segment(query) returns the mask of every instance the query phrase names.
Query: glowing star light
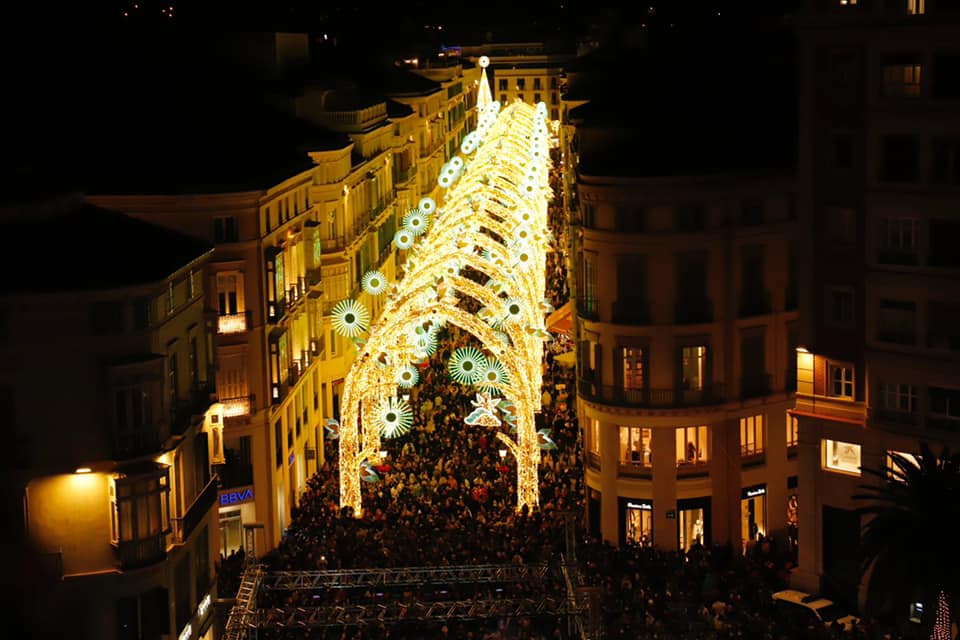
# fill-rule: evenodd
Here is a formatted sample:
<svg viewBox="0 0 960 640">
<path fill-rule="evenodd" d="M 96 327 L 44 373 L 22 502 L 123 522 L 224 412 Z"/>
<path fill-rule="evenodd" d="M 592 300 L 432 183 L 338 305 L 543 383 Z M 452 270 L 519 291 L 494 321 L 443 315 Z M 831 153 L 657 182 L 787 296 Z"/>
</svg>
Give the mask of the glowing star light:
<svg viewBox="0 0 960 640">
<path fill-rule="evenodd" d="M 482 374 L 486 367 L 486 360 L 480 351 L 473 347 L 462 347 L 455 350 L 450 359 L 448 365 L 448 372 L 453 380 L 462 384 L 473 384 L 477 382 Z"/>
<path fill-rule="evenodd" d="M 387 398 L 380 405 L 376 418 L 382 436 L 389 439 L 403 435 L 409 431 L 413 421 L 412 410 L 409 404 L 405 400 L 394 398 Z"/>
<path fill-rule="evenodd" d="M 372 270 L 366 273 L 362 279 L 362 285 L 365 292 L 373 296 L 377 296 L 383 293 L 387 287 L 387 281 L 385 276 L 380 271 Z"/>
<path fill-rule="evenodd" d="M 354 337 L 366 331 L 370 317 L 368 310 L 360 303 L 353 300 L 342 300 L 335 305 L 331 312 L 331 321 L 334 329 L 341 335 L 347 337 Z"/>
</svg>

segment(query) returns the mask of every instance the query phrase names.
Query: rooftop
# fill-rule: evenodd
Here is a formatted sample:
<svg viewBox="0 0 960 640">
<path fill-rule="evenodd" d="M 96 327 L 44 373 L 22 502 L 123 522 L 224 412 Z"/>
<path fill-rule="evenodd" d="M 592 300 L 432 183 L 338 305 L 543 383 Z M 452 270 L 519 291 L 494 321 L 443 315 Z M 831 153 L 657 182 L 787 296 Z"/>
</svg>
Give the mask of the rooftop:
<svg viewBox="0 0 960 640">
<path fill-rule="evenodd" d="M 0 237 L 18 240 L 9 242 L 0 256 L 0 294 L 105 290 L 159 282 L 211 250 L 211 246 L 201 240 L 106 209 L 95 206 L 77 197 L 70 197 L 55 202 L 14 207 L 0 212 Z M 37 246 L 43 246 L 43 259 L 37 260 Z"/>
</svg>

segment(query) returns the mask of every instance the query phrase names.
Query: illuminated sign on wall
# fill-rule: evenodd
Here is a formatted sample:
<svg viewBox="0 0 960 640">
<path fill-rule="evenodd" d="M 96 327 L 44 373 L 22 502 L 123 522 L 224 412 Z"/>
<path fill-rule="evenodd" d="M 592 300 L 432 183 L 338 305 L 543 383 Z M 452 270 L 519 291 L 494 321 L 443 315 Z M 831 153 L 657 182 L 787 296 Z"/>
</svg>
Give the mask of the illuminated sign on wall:
<svg viewBox="0 0 960 640">
<path fill-rule="evenodd" d="M 753 488 L 745 488 L 742 493 L 742 499 L 750 498 L 765 495 L 766 491 L 766 487 L 761 486 Z"/>
<path fill-rule="evenodd" d="M 242 503 L 254 501 L 254 494 L 252 486 L 247 488 L 235 491 L 226 491 L 220 492 L 219 496 L 220 506 L 223 507 Z"/>
<path fill-rule="evenodd" d="M 652 504 L 648 503 L 641 503 L 627 502 L 627 506 L 628 508 L 644 510 L 651 511 L 652 509 Z"/>
</svg>

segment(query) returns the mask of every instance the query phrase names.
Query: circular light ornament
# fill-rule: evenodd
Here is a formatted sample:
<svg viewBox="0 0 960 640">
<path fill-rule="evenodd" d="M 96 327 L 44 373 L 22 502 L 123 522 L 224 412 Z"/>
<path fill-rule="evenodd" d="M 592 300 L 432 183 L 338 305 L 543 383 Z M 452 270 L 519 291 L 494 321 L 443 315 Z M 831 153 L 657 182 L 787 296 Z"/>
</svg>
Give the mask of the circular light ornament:
<svg viewBox="0 0 960 640">
<path fill-rule="evenodd" d="M 435 212 L 436 208 L 436 203 L 432 198 L 428 197 L 422 197 L 418 204 L 418 208 L 427 215 L 431 215 Z"/>
<path fill-rule="evenodd" d="M 480 379 L 476 384 L 479 390 L 484 391 L 493 396 L 500 395 L 500 390 L 494 385 L 504 385 L 508 384 L 508 378 L 506 370 L 503 364 L 498 360 L 494 358 L 487 359 L 487 366 L 481 373 Z"/>
<path fill-rule="evenodd" d="M 415 236 L 420 236 L 426 231 L 429 221 L 427 216 L 423 212 L 418 209 L 412 209 L 403 217 L 403 228 L 411 233 Z"/>
<path fill-rule="evenodd" d="M 411 365 L 407 365 L 399 371 L 397 378 L 397 384 L 401 387 L 407 389 L 412 388 L 419 380 L 419 373 L 416 367 Z"/>
<path fill-rule="evenodd" d="M 537 193 L 537 189 L 536 184 L 528 181 L 524 181 L 522 185 L 520 190 L 522 195 L 528 197 L 532 197 Z"/>
<path fill-rule="evenodd" d="M 519 225 L 514 232 L 514 241 L 518 243 L 526 243 L 531 240 L 533 235 L 532 231 L 529 226 L 525 225 Z"/>
<path fill-rule="evenodd" d="M 479 58 L 478 63 L 481 68 L 487 68 L 489 65 L 490 61 L 488 56 L 484 55 Z"/>
<path fill-rule="evenodd" d="M 376 417 L 380 432 L 383 437 L 389 439 L 403 435 L 409 431 L 413 422 L 412 408 L 405 400 L 394 398 L 387 398 L 381 402 Z"/>
<path fill-rule="evenodd" d="M 522 223 L 529 223 L 532 219 L 532 213 L 528 210 L 523 210 L 519 217 Z"/>
<path fill-rule="evenodd" d="M 480 379 L 487 367 L 486 359 L 480 351 L 474 347 L 462 347 L 455 350 L 450 359 L 448 365 L 448 372 L 453 380 L 462 384 L 474 384 Z"/>
<path fill-rule="evenodd" d="M 365 292 L 373 296 L 377 296 L 386 291 L 387 285 L 387 280 L 382 272 L 376 270 L 372 270 L 365 273 L 362 279 L 362 285 Z"/>
<path fill-rule="evenodd" d="M 413 245 L 415 238 L 414 234 L 408 229 L 404 228 L 397 231 L 394 238 L 394 244 L 397 249 L 404 250 L 408 249 Z"/>
<path fill-rule="evenodd" d="M 534 263 L 533 256 L 530 250 L 527 246 L 521 246 L 516 251 L 517 265 L 521 268 L 525 270 L 533 266 Z"/>
<path fill-rule="evenodd" d="M 421 334 L 415 333 L 410 336 L 410 343 L 416 356 L 424 358 L 432 356 L 436 352 L 437 346 L 436 335 L 432 332 L 425 332 Z"/>
<path fill-rule="evenodd" d="M 444 271 L 444 275 L 449 276 L 459 276 L 461 267 L 457 261 L 452 261 L 447 264 Z"/>
<path fill-rule="evenodd" d="M 505 332 L 501 331 L 495 331 L 495 335 L 504 347 L 511 347 L 511 342 L 509 336 Z"/>
<path fill-rule="evenodd" d="M 449 162 L 448 161 L 448 166 L 453 168 L 459 172 L 463 168 L 464 164 L 463 159 L 458 156 L 453 156 Z"/>
<path fill-rule="evenodd" d="M 523 313 L 523 306 L 521 302 L 515 299 L 510 299 L 505 302 L 503 309 L 504 311 L 503 323 L 515 322 L 521 320 Z"/>
<path fill-rule="evenodd" d="M 369 311 L 359 302 L 352 300 L 342 300 L 335 305 L 331 312 L 331 320 L 333 328 L 339 334 L 346 337 L 355 337 L 366 331 L 370 318 Z"/>
<path fill-rule="evenodd" d="M 450 175 L 446 173 L 442 173 L 438 178 L 437 182 L 440 187 L 444 189 L 447 189 L 451 187 L 454 181 Z"/>
</svg>

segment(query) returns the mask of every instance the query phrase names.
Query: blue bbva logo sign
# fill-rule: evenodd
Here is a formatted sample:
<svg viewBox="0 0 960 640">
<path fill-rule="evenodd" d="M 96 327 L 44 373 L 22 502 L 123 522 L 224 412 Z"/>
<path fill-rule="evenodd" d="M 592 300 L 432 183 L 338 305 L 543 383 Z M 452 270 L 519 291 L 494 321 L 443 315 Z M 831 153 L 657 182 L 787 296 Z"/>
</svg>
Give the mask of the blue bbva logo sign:
<svg viewBox="0 0 960 640">
<path fill-rule="evenodd" d="M 238 491 L 231 491 L 221 492 L 219 496 L 220 504 L 221 507 L 242 503 L 254 500 L 254 495 L 253 488 L 248 488 Z"/>
</svg>

